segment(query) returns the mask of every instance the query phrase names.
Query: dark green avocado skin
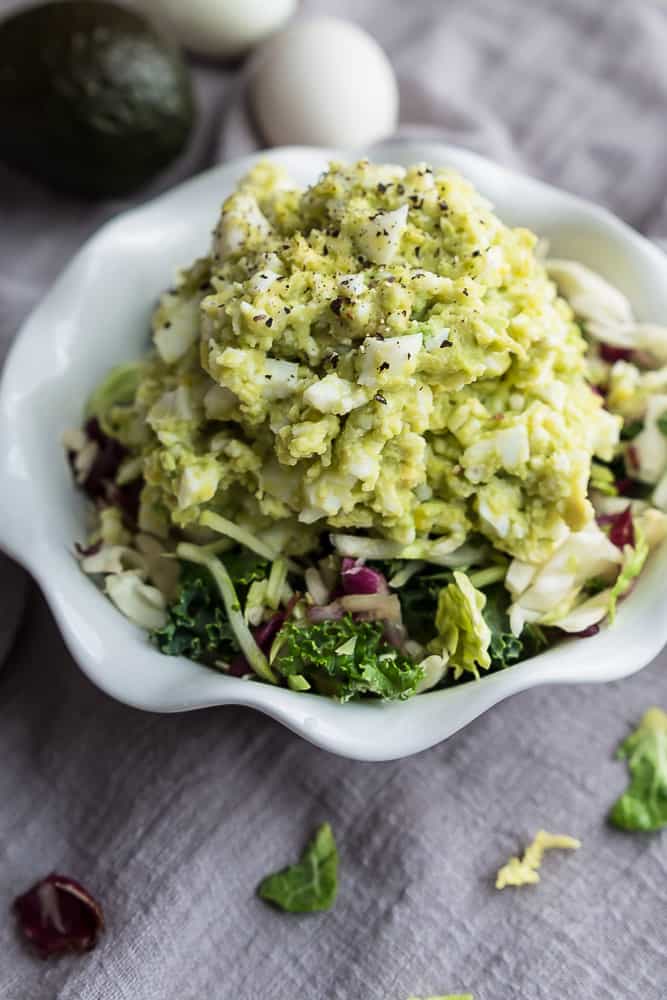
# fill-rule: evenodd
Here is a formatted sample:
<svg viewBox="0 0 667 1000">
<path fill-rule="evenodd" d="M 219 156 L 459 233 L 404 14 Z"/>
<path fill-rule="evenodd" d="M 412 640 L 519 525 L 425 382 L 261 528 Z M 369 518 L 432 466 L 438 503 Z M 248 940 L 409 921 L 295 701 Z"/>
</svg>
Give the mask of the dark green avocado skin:
<svg viewBox="0 0 667 1000">
<path fill-rule="evenodd" d="M 114 3 L 89 0 L 61 0 L 26 9 L 0 23 L 0 158 L 58 188 L 89 196 L 117 196 L 129 193 L 147 181 L 174 159 L 185 145 L 194 120 L 194 104 L 188 72 L 176 47 L 141 16 Z"/>
</svg>

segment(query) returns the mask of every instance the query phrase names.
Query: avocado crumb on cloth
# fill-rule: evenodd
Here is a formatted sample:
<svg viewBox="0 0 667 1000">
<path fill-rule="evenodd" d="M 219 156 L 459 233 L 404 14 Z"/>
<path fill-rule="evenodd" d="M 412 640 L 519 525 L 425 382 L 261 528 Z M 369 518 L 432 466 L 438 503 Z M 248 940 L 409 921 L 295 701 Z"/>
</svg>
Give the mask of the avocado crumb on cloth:
<svg viewBox="0 0 667 1000">
<path fill-rule="evenodd" d="M 544 830 L 539 830 L 531 844 L 525 850 L 522 858 L 511 857 L 507 863 L 499 869 L 496 879 L 496 888 L 500 890 L 508 886 L 518 887 L 539 882 L 540 878 L 538 871 L 541 865 L 545 851 L 555 849 L 578 850 L 582 843 L 577 839 L 568 835 L 552 834 Z"/>
</svg>

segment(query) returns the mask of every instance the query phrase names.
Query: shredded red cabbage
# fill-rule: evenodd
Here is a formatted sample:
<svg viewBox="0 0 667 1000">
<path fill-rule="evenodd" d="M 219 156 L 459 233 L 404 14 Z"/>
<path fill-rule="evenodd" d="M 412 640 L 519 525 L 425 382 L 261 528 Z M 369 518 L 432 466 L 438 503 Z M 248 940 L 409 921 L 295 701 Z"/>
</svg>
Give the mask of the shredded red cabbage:
<svg viewBox="0 0 667 1000">
<path fill-rule="evenodd" d="M 579 632 L 567 633 L 568 637 L 583 639 L 595 636 L 600 632 L 600 628 L 599 624 L 593 624 Z"/>
<path fill-rule="evenodd" d="M 306 613 L 308 620 L 312 623 L 319 623 L 323 621 L 341 619 L 345 613 L 342 607 L 336 600 L 329 604 L 321 606 L 316 605 L 308 608 Z"/>
<path fill-rule="evenodd" d="M 629 495 L 634 487 L 635 485 L 635 481 L 628 477 L 624 477 L 616 481 L 615 485 L 618 492 L 621 496 Z"/>
<path fill-rule="evenodd" d="M 85 480 L 81 484 L 81 488 L 93 499 L 107 499 L 108 486 L 113 483 L 121 463 L 127 454 L 127 450 L 121 443 L 105 434 L 95 417 L 86 422 L 84 430 L 88 438 L 96 443 L 98 447 L 97 453 Z"/>
<path fill-rule="evenodd" d="M 268 654 L 274 639 L 286 621 L 290 616 L 300 596 L 299 594 L 294 594 L 284 608 L 278 611 L 265 622 L 256 627 L 252 631 L 253 637 L 263 653 Z M 241 677 L 254 672 L 243 655 L 239 654 L 231 660 L 228 666 L 228 673 L 233 676 Z"/>
<path fill-rule="evenodd" d="M 84 431 L 88 439 L 95 442 L 97 450 L 93 463 L 84 480 L 78 485 L 94 501 L 104 504 L 108 503 L 118 507 L 123 511 L 130 526 L 136 525 L 139 509 L 140 496 L 144 481 L 139 478 L 120 487 L 115 481 L 118 469 L 129 452 L 121 443 L 105 434 L 96 418 L 92 418 L 84 425 Z M 75 453 L 69 450 L 68 457 L 70 464 L 74 470 Z"/>
<path fill-rule="evenodd" d="M 631 349 L 615 347 L 604 343 L 600 345 L 600 355 L 603 360 L 611 364 L 617 361 L 631 361 L 633 353 Z"/>
<path fill-rule="evenodd" d="M 404 625 L 394 622 L 384 622 L 383 627 L 383 633 L 384 637 L 389 644 L 400 650 L 402 650 L 408 637 L 407 631 Z"/>
<path fill-rule="evenodd" d="M 351 558 L 346 557 L 342 559 L 341 572 L 341 585 L 345 594 L 388 594 L 389 590 L 386 579 L 382 573 Z"/>
<path fill-rule="evenodd" d="M 99 541 L 88 546 L 83 546 L 79 543 L 75 541 L 75 549 L 78 556 L 82 559 L 96 554 L 101 550 L 103 542 Z"/>
<path fill-rule="evenodd" d="M 15 899 L 13 906 L 21 931 L 34 946 L 43 958 L 70 951 L 84 952 L 93 948 L 105 926 L 102 908 L 84 887 L 69 877 L 53 873 L 36 883 L 25 893 Z"/>
<path fill-rule="evenodd" d="M 141 493 L 143 486 L 143 479 L 137 479 L 120 487 L 115 483 L 109 484 L 107 488 L 107 498 L 110 503 L 120 508 L 125 516 L 125 520 L 132 526 L 136 525 L 138 518 Z"/>
<path fill-rule="evenodd" d="M 597 519 L 600 526 L 609 525 L 610 527 L 608 536 L 611 542 L 622 550 L 625 545 L 635 546 L 635 537 L 633 520 L 630 504 L 623 511 L 617 514 L 599 515 Z"/>
</svg>

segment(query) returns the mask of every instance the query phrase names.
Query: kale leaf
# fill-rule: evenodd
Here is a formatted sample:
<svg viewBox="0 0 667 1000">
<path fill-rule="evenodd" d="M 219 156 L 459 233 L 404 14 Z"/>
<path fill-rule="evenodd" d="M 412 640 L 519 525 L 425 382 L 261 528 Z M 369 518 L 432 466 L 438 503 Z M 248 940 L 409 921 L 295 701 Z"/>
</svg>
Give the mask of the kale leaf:
<svg viewBox="0 0 667 1000">
<path fill-rule="evenodd" d="M 187 563 L 182 567 L 177 598 L 168 609 L 168 622 L 151 634 L 161 652 L 170 655 L 182 655 L 194 660 L 210 663 L 216 659 L 228 659 L 237 653 L 239 648 L 217 591 L 209 573 L 205 568 Z"/>
<path fill-rule="evenodd" d="M 313 839 L 307 847 L 298 863 L 265 878 L 260 885 L 258 891 L 261 898 L 272 903 L 285 911 L 296 913 L 314 912 L 329 909 L 335 901 L 338 887 L 337 871 L 338 867 L 338 855 L 332 830 L 329 824 L 325 823 L 317 831 Z"/>
<path fill-rule="evenodd" d="M 407 698 L 416 693 L 417 686 L 423 675 L 422 668 L 385 641 L 381 624 L 371 621 L 355 621 L 348 615 L 340 619 L 307 625 L 290 621 L 283 626 L 278 636 L 282 641 L 273 665 L 277 672 L 287 678 L 296 676 L 305 678 L 316 691 L 345 701 L 359 695 L 374 695 L 387 700 Z"/>
<path fill-rule="evenodd" d="M 491 631 L 492 636 L 489 648 L 492 664 L 492 669 L 502 669 L 516 662 L 523 657 L 523 642 L 512 634 L 507 610 L 509 605 L 509 595 L 502 583 L 485 589 L 487 600 L 483 611 L 483 615 Z"/>
<path fill-rule="evenodd" d="M 492 670 L 499 670 L 535 655 L 548 645 L 548 641 L 542 629 L 534 625 L 525 625 L 520 637 L 514 636 L 511 631 L 508 613 L 510 597 L 502 582 L 485 589 L 487 601 L 482 613 L 492 633 L 489 649 Z"/>
<path fill-rule="evenodd" d="M 168 655 L 182 655 L 194 660 L 211 664 L 216 660 L 230 660 L 240 649 L 229 622 L 218 590 L 208 570 L 192 563 L 182 563 L 178 596 L 168 609 L 168 621 L 163 627 L 153 632 L 152 637 L 160 651 Z M 244 600 L 251 582 L 264 578 L 268 565 L 266 561 L 246 550 L 238 549 L 225 554 L 221 557 L 231 577 L 240 600 Z"/>
<path fill-rule="evenodd" d="M 656 707 L 651 707 L 644 715 L 638 727 L 621 745 L 617 757 L 627 759 L 631 777 L 630 785 L 611 810 L 610 821 L 617 827 L 632 831 L 655 831 L 667 825 L 667 713 Z"/>
<path fill-rule="evenodd" d="M 219 557 L 226 567 L 238 596 L 244 601 L 248 589 L 252 583 L 265 578 L 269 571 L 269 562 L 260 556 L 246 549 L 240 548 L 223 553 Z"/>
<path fill-rule="evenodd" d="M 632 441 L 642 430 L 644 425 L 642 420 L 633 420 L 624 424 L 620 432 L 620 437 L 622 441 Z"/>
</svg>

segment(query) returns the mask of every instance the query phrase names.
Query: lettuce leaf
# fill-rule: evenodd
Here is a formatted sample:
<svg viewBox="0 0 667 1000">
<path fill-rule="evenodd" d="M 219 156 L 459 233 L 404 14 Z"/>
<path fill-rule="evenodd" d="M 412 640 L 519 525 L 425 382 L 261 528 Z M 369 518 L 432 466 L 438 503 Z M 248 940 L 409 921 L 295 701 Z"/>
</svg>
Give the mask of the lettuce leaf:
<svg viewBox="0 0 667 1000">
<path fill-rule="evenodd" d="M 631 776 L 630 785 L 611 810 L 610 821 L 619 828 L 634 831 L 655 831 L 667 825 L 667 713 L 655 706 L 646 711 L 638 727 L 620 746 L 617 757 L 627 760 Z"/>
<path fill-rule="evenodd" d="M 381 623 L 369 621 L 354 621 L 349 615 L 340 619 L 305 625 L 291 621 L 284 625 L 276 640 L 277 653 L 271 664 L 277 672 L 287 678 L 297 675 L 306 679 L 316 691 L 346 701 L 358 695 L 372 695 L 388 700 L 407 698 L 414 694 L 423 675 L 422 668 L 385 641 Z"/>
<path fill-rule="evenodd" d="M 338 883 L 337 873 L 338 865 L 338 855 L 333 833 L 329 824 L 325 822 L 317 831 L 312 841 L 307 847 L 298 863 L 265 878 L 260 885 L 258 891 L 261 898 L 288 912 L 299 913 L 315 912 L 329 909 L 333 904 L 337 895 Z"/>
<path fill-rule="evenodd" d="M 437 638 L 431 642 L 429 648 L 434 652 L 439 652 L 449 657 L 449 664 L 454 670 L 454 678 L 458 679 L 466 670 L 478 678 L 480 669 L 488 669 L 492 663 L 489 649 L 492 633 L 482 613 L 486 603 L 486 596 L 474 587 L 466 574 L 455 570 L 453 583 L 449 584 L 440 591 L 436 616 Z"/>
<path fill-rule="evenodd" d="M 644 566 L 649 553 L 649 545 L 636 518 L 634 525 L 635 541 L 634 547 L 625 545 L 623 563 L 618 576 L 611 590 L 609 601 L 609 621 L 613 622 L 615 618 L 617 602 L 631 590 L 633 582 L 640 574 Z"/>
<path fill-rule="evenodd" d="M 127 407 L 133 404 L 137 390 L 143 374 L 145 366 L 143 362 L 129 362 L 113 368 L 96 388 L 87 401 L 85 409 L 85 419 L 97 419 L 104 433 L 113 437 L 117 430 L 114 411 L 116 407 Z"/>
</svg>

